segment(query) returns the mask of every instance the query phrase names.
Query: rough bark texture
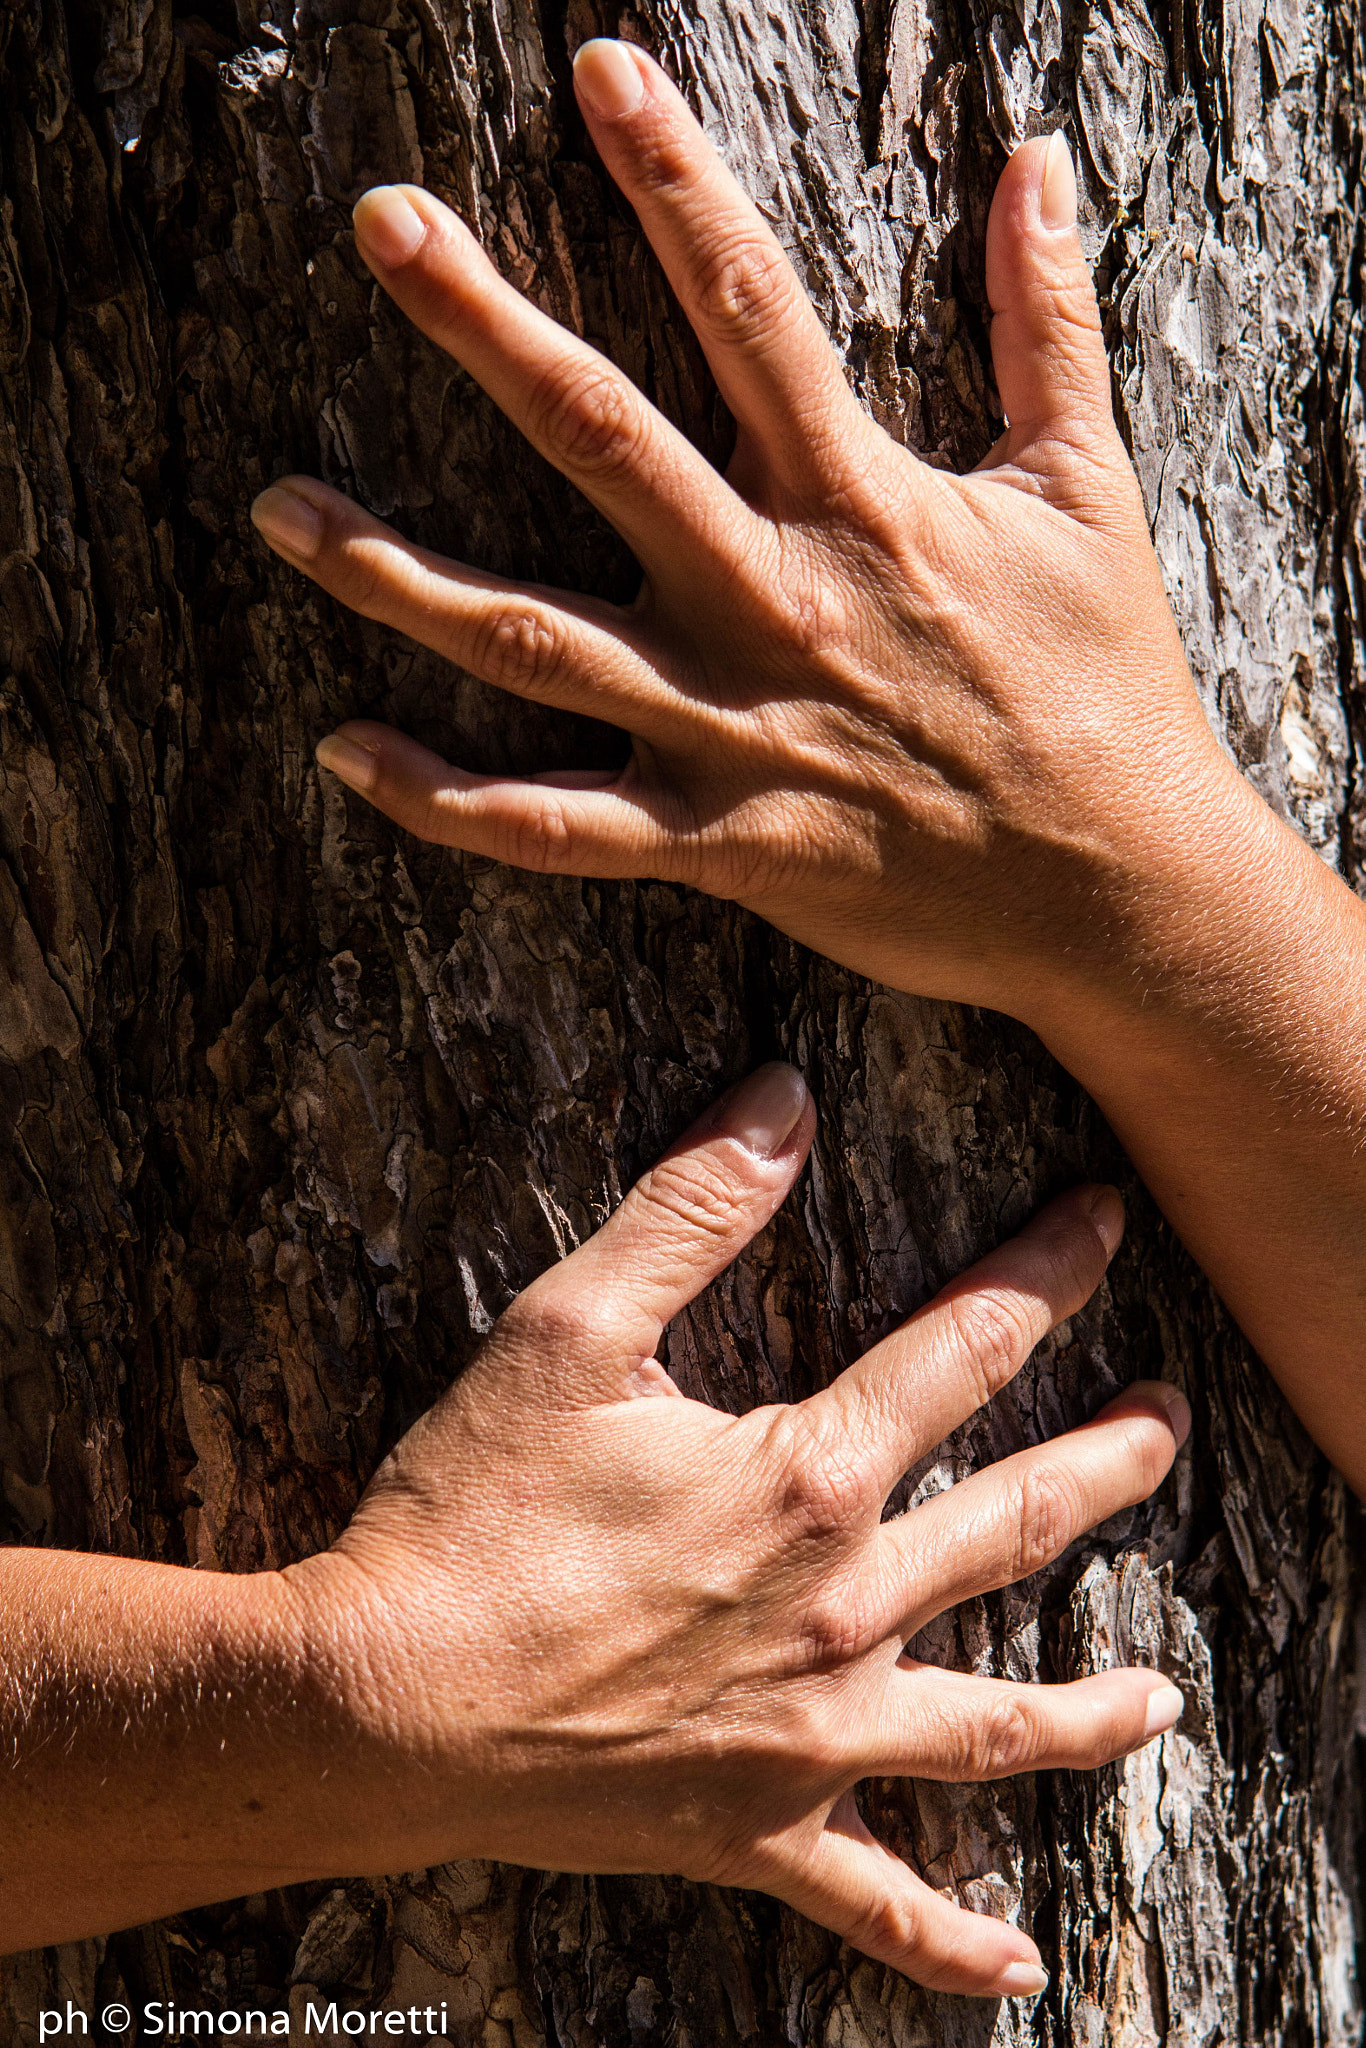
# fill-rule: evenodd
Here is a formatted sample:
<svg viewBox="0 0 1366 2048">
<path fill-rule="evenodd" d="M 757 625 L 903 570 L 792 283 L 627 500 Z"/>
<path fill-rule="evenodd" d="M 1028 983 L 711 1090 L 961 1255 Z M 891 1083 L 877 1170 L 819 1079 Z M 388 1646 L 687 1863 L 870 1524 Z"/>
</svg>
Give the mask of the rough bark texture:
<svg viewBox="0 0 1366 2048">
<path fill-rule="evenodd" d="M 445 1999 L 461 2048 L 977 2044 L 1345 2044 L 1360 2039 L 1361 1813 L 1353 1728 L 1362 1658 L 1353 1512 L 1128 1172 L 1091 1105 L 1024 1030 L 996 1018 L 893 997 L 805 954 L 747 916 L 671 888 L 544 881 L 414 844 L 314 771 L 311 742 L 341 716 L 394 719 L 473 765 L 601 758 L 603 734 L 509 702 L 321 599 L 255 543 L 245 506 L 282 469 L 317 470 L 423 541 L 498 569 L 623 594 L 633 573 L 621 547 L 454 367 L 405 328 L 354 255 L 348 208 L 370 182 L 413 178 L 453 201 L 520 287 L 613 354 L 712 453 L 727 431 L 691 338 L 575 117 L 567 62 L 585 35 L 621 29 L 657 50 L 795 254 L 870 407 L 934 460 L 970 463 L 994 433 L 980 260 L 986 205 L 1005 146 L 1062 123 L 1077 148 L 1123 418 L 1204 702 L 1250 775 L 1355 882 L 1366 863 L 1366 721 L 1360 533 L 1363 57 L 1350 0 L 1079 0 L 648 0 L 621 17 L 569 0 L 244 0 L 11 0 L 2 14 L 0 283 L 0 1301 L 7 1536 L 243 1570 L 304 1555 L 337 1532 L 383 1449 L 456 1372 L 513 1291 L 592 1229 L 629 1179 L 723 1082 L 779 1049 L 805 1068 L 822 1113 L 812 1166 L 772 1230 L 669 1336 L 668 1361 L 687 1389 L 734 1407 L 819 1383 L 1054 1188 L 1099 1171 L 1127 1184 L 1133 1227 L 1106 1291 L 913 1484 L 925 1490 L 1082 1415 L 1141 1372 L 1179 1379 L 1194 1401 L 1194 1442 L 1160 1496 L 1018 1591 L 959 1611 L 931 1647 L 986 1671 L 1067 1676 L 1134 1655 L 1175 1675 L 1191 1703 L 1181 1730 L 1119 1769 L 973 1790 L 872 1786 L 875 1819 L 936 1884 L 1031 1924 L 1058 1973 L 1033 2012 L 927 1998 L 766 1900 L 662 1881 L 586 1880 L 475 1865 L 266 1896 L 7 1966 L 2 2027 L 25 2044 L 48 1994 L 248 2005 L 325 1993 L 362 2006 Z"/>
</svg>

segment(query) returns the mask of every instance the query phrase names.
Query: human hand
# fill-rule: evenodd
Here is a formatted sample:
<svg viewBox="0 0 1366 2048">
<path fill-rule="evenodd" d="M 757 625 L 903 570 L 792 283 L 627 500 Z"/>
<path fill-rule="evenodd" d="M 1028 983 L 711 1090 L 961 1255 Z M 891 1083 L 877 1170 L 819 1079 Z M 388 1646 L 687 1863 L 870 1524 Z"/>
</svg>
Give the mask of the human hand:
<svg viewBox="0 0 1366 2048">
<path fill-rule="evenodd" d="M 859 1816 L 852 1787 L 867 1775 L 970 1781 L 1031 1769 L 1092 1767 L 1136 1747 L 1179 1716 L 1181 1697 L 1158 1673 L 1123 1669 L 1064 1685 L 1023 1685 L 942 1670 L 906 1659 L 902 1644 L 949 1605 L 1026 1575 L 1162 1480 L 1189 1421 L 1179 1394 L 1157 1383 L 1134 1386 L 1091 1424 L 977 1474 L 890 1523 L 880 1511 L 904 1471 L 1008 1381 L 1043 1334 L 1091 1295 L 1123 1228 L 1115 1191 L 1083 1187 L 1061 1198 L 813 1398 L 734 1417 L 683 1397 L 654 1356 L 664 1325 L 770 1220 L 801 1168 L 815 1123 L 809 1096 L 792 1068 L 767 1067 L 729 1094 L 646 1175 L 599 1234 L 514 1301 L 456 1387 L 400 1442 L 334 1549 L 287 1573 L 287 1633 L 321 1646 L 309 1660 L 330 1698 L 347 1701 L 345 1741 L 293 1777 L 314 1786 L 323 1847 L 306 1850 L 307 1823 L 292 1820 L 293 1854 L 335 1873 L 387 1872 L 472 1855 L 582 1871 L 664 1871 L 767 1890 L 927 1986 L 986 1995 L 1030 1995 L 1045 1982 L 1035 1945 L 1018 1929 L 951 1904 L 876 1842 Z"/>
<path fill-rule="evenodd" d="M 928 468 L 862 413 L 789 263 L 656 65 L 630 46 L 593 42 L 578 53 L 579 100 L 604 160 L 636 208 L 737 420 L 738 444 L 724 480 L 603 357 L 542 315 L 500 278 L 458 217 L 416 187 L 372 190 L 355 209 L 358 246 L 377 278 L 421 329 L 451 353 L 625 536 L 645 569 L 638 600 L 626 608 L 487 576 L 410 545 L 334 490 L 297 476 L 261 495 L 252 513 L 269 542 L 339 598 L 509 690 L 616 722 L 632 734 L 632 756 L 619 774 L 554 771 L 524 781 L 465 772 L 382 724 L 352 722 L 318 749 L 322 762 L 417 834 L 541 870 L 671 877 L 750 906 L 797 939 L 897 987 L 991 1004 L 1037 1023 L 1077 976 L 1134 971 L 1121 935 L 1163 891 L 1163 856 L 1242 789 L 1206 727 L 1174 630 L 1132 471 L 1114 425 L 1098 313 L 1074 226 L 1074 178 L 1062 138 L 1026 144 L 1008 163 L 993 203 L 986 250 L 994 367 L 1010 425 L 985 464 L 963 479 Z"/>
</svg>

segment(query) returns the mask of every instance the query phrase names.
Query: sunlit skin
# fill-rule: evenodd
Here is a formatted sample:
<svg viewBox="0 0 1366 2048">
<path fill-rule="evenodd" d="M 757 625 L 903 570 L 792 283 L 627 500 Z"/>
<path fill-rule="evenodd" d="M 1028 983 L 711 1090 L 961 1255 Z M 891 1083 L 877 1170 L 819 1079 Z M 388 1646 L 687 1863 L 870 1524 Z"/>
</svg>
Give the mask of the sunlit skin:
<svg viewBox="0 0 1366 2048">
<path fill-rule="evenodd" d="M 619 773 L 509 779 L 462 770 L 382 724 L 353 722 L 319 746 L 319 759 L 410 832 L 545 871 L 673 878 L 746 904 L 801 941 L 895 988 L 991 1006 L 1029 1023 L 1098 1100 L 1152 1190 L 1320 1443 L 1359 1491 L 1366 1486 L 1366 1152 L 1366 909 L 1244 782 L 1207 727 L 1168 607 L 1137 483 L 1116 429 L 1096 301 L 1075 229 L 1075 182 L 1063 139 L 1027 143 L 1009 162 L 995 195 L 985 244 L 993 368 L 1009 425 L 984 465 L 963 478 L 928 468 L 860 410 L 792 268 L 656 64 L 626 44 L 591 43 L 578 56 L 578 98 L 602 159 L 634 206 L 738 422 L 735 454 L 723 477 L 608 362 L 509 288 L 456 215 L 415 187 L 371 191 L 355 210 L 358 247 L 380 283 L 619 529 L 644 570 L 630 608 L 500 581 L 412 546 L 337 492 L 298 476 L 262 494 L 253 515 L 271 545 L 337 597 L 506 689 L 617 723 L 633 740 Z"/>
<path fill-rule="evenodd" d="M 942 1897 L 871 1837 L 851 1794 L 866 1775 L 973 1781 L 1036 1768 L 1089 1768 L 1137 1747 L 1178 1719 L 1182 1695 L 1155 1671 L 1116 1670 L 1064 1685 L 1024 1685 L 916 1664 L 902 1646 L 946 1606 L 1039 1569 L 1086 1529 L 1146 1495 L 1166 1474 L 1190 1417 L 1174 1388 L 1136 1385 L 1087 1426 L 979 1472 L 898 1519 L 879 1519 L 899 1476 L 1010 1379 L 1039 1338 L 1094 1291 L 1123 1229 L 1116 1191 L 1088 1186 L 1065 1196 L 816 1396 L 734 1417 L 682 1397 L 655 1357 L 664 1325 L 771 1219 L 807 1157 L 816 1110 L 792 1068 L 761 1068 L 658 1162 L 598 1235 L 518 1297 L 456 1385 L 395 1449 L 334 1549 L 285 1572 L 234 1576 L 28 1550 L 0 1553 L 6 1675 L 0 1737 L 15 1760 L 0 1807 L 0 1945 L 11 1949 L 74 1938 L 297 1880 L 399 1871 L 473 1855 L 576 1871 L 665 1871 L 768 1890 L 922 1983 L 969 1993 L 1028 1997 L 1045 1979 L 1029 1934 Z"/>
<path fill-rule="evenodd" d="M 356 210 L 357 245 L 379 281 L 619 528 L 643 567 L 632 607 L 507 583 L 420 550 L 317 481 L 286 478 L 252 508 L 263 536 L 326 589 L 501 687 L 615 722 L 633 739 L 624 770 L 512 780 L 455 768 L 390 728 L 360 721 L 323 740 L 322 763 L 412 832 L 549 872 L 667 876 L 744 903 L 802 941 L 898 988 L 992 1006 L 1029 1022 L 1096 1095 L 1153 1189 L 1326 1449 L 1363 1485 L 1362 908 L 1245 786 L 1210 735 L 1189 679 L 1111 407 L 1095 301 L 1075 233 L 1073 173 L 1062 144 L 1028 143 L 1004 171 L 987 233 L 993 357 L 1010 427 L 984 468 L 963 479 L 926 469 L 861 413 L 792 270 L 662 74 L 642 52 L 596 42 L 579 54 L 575 84 L 602 159 L 634 204 L 737 420 L 736 455 L 721 477 L 614 368 L 507 287 L 451 212 L 415 189 L 369 193 Z M 284 1573 L 239 1577 L 27 1551 L 0 1557 L 10 1778 L 0 1812 L 0 1945 L 60 1941 L 299 1878 L 391 1871 L 473 1854 L 573 1870 L 665 1870 L 766 1889 L 923 1984 L 975 1994 L 1032 1996 L 1044 1974 L 1029 1934 L 944 1899 L 866 1834 L 851 1789 L 870 1774 L 969 1780 L 1037 1767 L 1093 1767 L 1173 1724 L 1181 1699 L 1156 1673 L 1110 1672 L 1063 1687 L 1014 1685 L 913 1665 L 902 1646 L 939 1610 L 1034 1569 L 1163 1478 L 1189 1421 L 1173 1389 L 1137 1386 L 1087 1427 L 980 1473 L 897 1521 L 879 1520 L 896 1478 L 1010 1378 L 1034 1343 L 1099 1285 L 1123 1221 L 1113 1190 L 1074 1190 L 811 1401 L 733 1418 L 680 1397 L 654 1358 L 662 1325 L 772 1217 L 807 1153 L 815 1111 L 795 1075 L 767 1068 L 662 1160 L 596 1238 L 519 1297 L 452 1392 L 397 1447 L 334 1549 Z"/>
</svg>

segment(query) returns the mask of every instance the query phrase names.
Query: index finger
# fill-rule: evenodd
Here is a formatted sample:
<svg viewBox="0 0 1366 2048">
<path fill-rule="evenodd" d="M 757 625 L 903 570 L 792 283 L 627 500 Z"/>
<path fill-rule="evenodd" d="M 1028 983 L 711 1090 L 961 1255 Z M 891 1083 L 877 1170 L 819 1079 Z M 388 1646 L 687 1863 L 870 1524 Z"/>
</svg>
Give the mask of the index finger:
<svg viewBox="0 0 1366 2048">
<path fill-rule="evenodd" d="M 600 37 L 581 45 L 573 63 L 576 88 L 603 160 L 631 203 L 704 349 L 720 390 L 739 424 L 754 437 L 768 467 L 795 484 L 810 483 L 813 469 L 831 478 L 841 423 L 865 421 L 811 301 L 770 229 L 713 150 L 677 90 L 643 50 Z"/>
<path fill-rule="evenodd" d="M 992 1398 L 1015 1375 L 1044 1335 L 1085 1303 L 1098 1286 L 1123 1233 L 1124 1207 L 1115 1189 L 1090 1184 L 1049 1203 L 1022 1231 L 966 1271 L 894 1332 L 803 1405 L 820 1434 L 842 1439 L 862 1468 L 876 1473 L 885 1497 L 908 1467 Z"/>
</svg>

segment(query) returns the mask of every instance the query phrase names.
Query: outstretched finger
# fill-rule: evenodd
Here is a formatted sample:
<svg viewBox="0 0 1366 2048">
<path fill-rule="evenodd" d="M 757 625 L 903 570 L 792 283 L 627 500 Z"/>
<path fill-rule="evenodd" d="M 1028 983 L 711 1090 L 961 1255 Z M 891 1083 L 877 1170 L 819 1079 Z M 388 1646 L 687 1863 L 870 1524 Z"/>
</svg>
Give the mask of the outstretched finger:
<svg viewBox="0 0 1366 2048">
<path fill-rule="evenodd" d="M 912 1776 L 943 1782 L 988 1782 L 1025 1772 L 1052 1769 L 1093 1770 L 1140 1747 L 1177 1723 L 1185 1705 L 1180 1691 L 1159 1672 L 1134 1668 L 1111 1671 L 1063 1684 L 1037 1685 L 962 1673 L 903 1659 L 891 1672 L 881 1714 L 870 1717 L 859 1743 L 858 1767 L 867 1776 Z"/>
<path fill-rule="evenodd" d="M 575 59 L 575 83 L 590 129 L 610 171 L 634 207 L 708 358 L 719 387 L 740 425 L 754 438 L 769 469 L 799 486 L 839 470 L 839 449 L 849 447 L 849 425 L 864 421 L 812 303 L 770 229 L 713 150 L 675 87 L 644 51 L 624 42 L 596 38 L 580 47 Z"/>
<path fill-rule="evenodd" d="M 835 1932 L 863 1953 L 895 1969 L 925 1988 L 985 1997 L 1033 1997 L 1043 1991 L 1048 1979 L 1034 1942 L 1008 1923 L 963 1909 L 929 1887 L 873 1836 L 858 1814 L 850 1794 L 836 1808 L 810 1855 L 797 1867 L 767 1881 L 767 1888 L 811 1919 Z"/>
<path fill-rule="evenodd" d="M 284 477 L 258 496 L 251 509 L 252 520 L 271 546 L 336 598 L 364 616 L 398 629 L 488 683 L 525 697 L 617 723 L 643 735 L 665 732 L 674 721 L 676 695 L 628 640 L 626 616 L 614 607 L 562 591 L 526 586 L 469 568 L 408 542 L 337 490 L 306 476 Z"/>
<path fill-rule="evenodd" d="M 619 771 L 554 771 L 527 779 L 463 771 L 396 729 L 368 721 L 352 721 L 320 742 L 316 750 L 319 763 L 398 824 L 426 841 L 453 847 L 536 872 L 612 878 L 691 879 L 690 837 L 670 812 L 670 798 L 645 786 L 633 760 Z"/>
<path fill-rule="evenodd" d="M 940 1441 L 1005 1386 L 1047 1332 L 1082 1306 L 1099 1284 L 1123 1232 L 1123 1205 L 1115 1189 L 1088 1185 L 1047 1205 L 1019 1234 L 981 1260 L 803 1406 L 817 1432 L 878 1478 L 884 1498 L 917 1457 Z"/>
<path fill-rule="evenodd" d="M 739 529 L 749 530 L 752 518 L 715 469 L 646 399 L 618 367 L 545 314 L 503 279 L 468 229 L 447 206 L 417 186 L 392 186 L 367 191 L 353 210 L 358 249 L 380 282 L 420 329 L 456 359 L 541 452 L 606 515 L 649 570 L 690 567 L 695 574 L 714 575 L 718 559 L 730 559 Z"/>
<path fill-rule="evenodd" d="M 629 1390 L 638 1364 L 653 1355 L 665 1324 L 729 1265 L 773 1216 L 791 1187 L 808 1152 L 815 1125 L 814 1107 L 800 1075 L 788 1065 L 776 1063 L 758 1069 L 727 1093 L 634 1184 L 613 1216 L 586 1244 L 542 1276 L 518 1298 L 513 1310 L 542 1332 L 547 1318 L 572 1330 L 583 1321 L 584 1304 L 591 1304 L 593 1330 L 601 1340 L 579 1360 L 574 1383 L 597 1398 L 614 1398 Z"/>
<path fill-rule="evenodd" d="M 1176 1388 L 1161 1382 L 1137 1382 L 1087 1424 L 1045 1444 L 1023 1451 L 973 1475 L 879 1528 L 877 1577 L 886 1626 L 904 1640 L 950 1606 L 1028 1577 L 1059 1557 L 1080 1535 L 1147 1496 L 1162 1482 L 1189 1430 L 1190 1409 Z"/>
<path fill-rule="evenodd" d="M 1077 194 L 1072 159 L 1062 134 L 1023 143 L 1010 158 L 997 185 L 989 215 L 986 246 L 986 284 L 992 309 L 991 348 L 998 391 L 1016 444 L 1051 432 L 1069 441 L 1113 433 L 1110 376 L 1096 295 L 1077 233 Z"/>
</svg>

